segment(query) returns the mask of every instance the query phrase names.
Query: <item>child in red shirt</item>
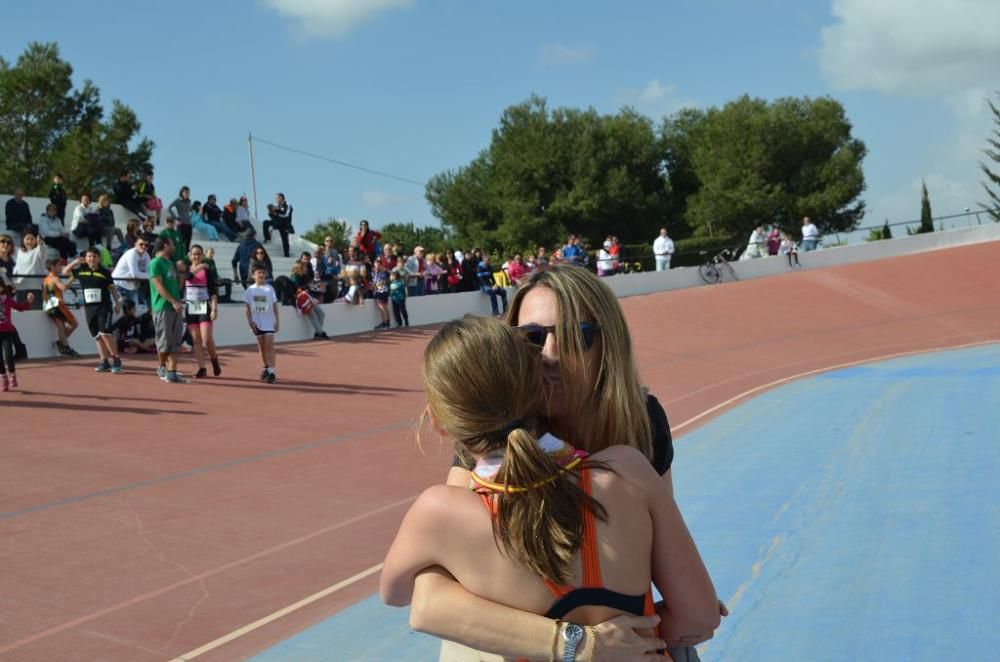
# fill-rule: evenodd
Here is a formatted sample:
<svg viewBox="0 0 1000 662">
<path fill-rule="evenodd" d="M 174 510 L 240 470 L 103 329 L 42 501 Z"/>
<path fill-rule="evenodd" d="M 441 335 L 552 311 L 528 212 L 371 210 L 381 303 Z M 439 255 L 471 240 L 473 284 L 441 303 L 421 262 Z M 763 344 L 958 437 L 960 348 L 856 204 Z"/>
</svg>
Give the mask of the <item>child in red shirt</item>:
<svg viewBox="0 0 1000 662">
<path fill-rule="evenodd" d="M 16 336 L 16 331 L 12 321 L 12 310 L 25 311 L 29 309 L 34 300 L 34 294 L 29 292 L 24 303 L 17 302 L 14 298 L 15 287 L 5 275 L 0 275 L 0 391 L 6 392 L 18 386 L 16 375 L 14 340 Z"/>
</svg>

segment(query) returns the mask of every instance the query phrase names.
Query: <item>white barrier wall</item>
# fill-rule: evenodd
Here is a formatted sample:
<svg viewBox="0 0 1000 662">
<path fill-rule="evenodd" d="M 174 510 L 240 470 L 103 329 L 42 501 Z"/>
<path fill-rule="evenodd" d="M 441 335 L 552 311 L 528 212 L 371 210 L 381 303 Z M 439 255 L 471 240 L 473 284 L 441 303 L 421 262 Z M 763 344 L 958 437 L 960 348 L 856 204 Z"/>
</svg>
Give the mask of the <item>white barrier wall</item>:
<svg viewBox="0 0 1000 662">
<path fill-rule="evenodd" d="M 974 227 L 800 253 L 800 260 L 804 269 L 834 266 L 991 241 L 1000 241 L 1000 223 Z M 488 297 L 477 292 L 410 298 L 407 303 L 410 321 L 413 326 L 444 322 L 467 314 L 488 315 L 491 311 Z M 695 266 L 666 271 L 612 276 L 605 281 L 619 298 L 704 285 Z M 370 331 L 380 320 L 374 301 L 368 301 L 365 306 L 354 306 L 343 303 L 323 304 L 326 315 L 325 330 L 332 336 Z M 14 320 L 31 358 L 56 356 L 54 345 L 55 331 L 46 315 L 39 310 L 14 314 Z M 253 344 L 245 319 L 244 307 L 237 305 L 222 305 L 215 327 L 215 339 L 220 346 Z M 746 280 L 786 273 L 788 269 L 783 255 L 733 263 L 739 279 Z M 313 330 L 307 319 L 299 317 L 292 306 L 282 306 L 281 311 L 281 330 L 278 340 L 284 342 L 312 339 Z M 72 347 L 82 354 L 95 355 L 95 347 L 88 334 L 82 308 L 74 311 L 82 327 L 72 337 Z"/>
</svg>

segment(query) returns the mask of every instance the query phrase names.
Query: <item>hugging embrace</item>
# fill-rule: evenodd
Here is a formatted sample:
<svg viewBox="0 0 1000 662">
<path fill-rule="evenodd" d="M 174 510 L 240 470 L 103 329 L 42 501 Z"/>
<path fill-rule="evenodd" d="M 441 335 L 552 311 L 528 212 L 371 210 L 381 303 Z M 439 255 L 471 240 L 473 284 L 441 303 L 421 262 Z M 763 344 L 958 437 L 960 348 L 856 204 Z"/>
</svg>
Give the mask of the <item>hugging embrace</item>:
<svg viewBox="0 0 1000 662">
<path fill-rule="evenodd" d="M 411 506 L 388 553 L 381 578 L 381 595 L 388 604 L 411 607 L 411 627 L 445 639 L 440 659 L 620 660 L 663 659 L 667 646 L 675 659 L 698 659 L 691 645 L 709 638 L 718 625 L 721 611 L 712 582 L 673 498 L 670 468 L 673 453 L 663 408 L 640 386 L 627 327 L 619 303 L 609 288 L 583 268 L 562 265 L 535 274 L 516 292 L 506 321 L 468 317 L 447 324 L 428 345 L 422 363 L 429 426 L 454 442 L 457 458 L 446 485 L 430 487 Z M 665 600 L 654 606 L 650 584 L 655 584 Z"/>
</svg>

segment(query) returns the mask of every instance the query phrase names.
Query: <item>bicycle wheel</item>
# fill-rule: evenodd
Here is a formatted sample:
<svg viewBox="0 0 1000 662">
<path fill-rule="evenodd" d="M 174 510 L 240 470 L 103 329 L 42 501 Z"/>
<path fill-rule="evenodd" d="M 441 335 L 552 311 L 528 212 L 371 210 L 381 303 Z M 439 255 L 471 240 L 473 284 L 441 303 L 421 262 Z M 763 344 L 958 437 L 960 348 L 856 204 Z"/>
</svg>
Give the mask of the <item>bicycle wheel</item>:
<svg viewBox="0 0 1000 662">
<path fill-rule="evenodd" d="M 729 275 L 733 281 L 738 281 L 739 279 L 735 270 L 731 265 L 727 263 L 726 266 Z"/>
<path fill-rule="evenodd" d="M 715 284 L 719 282 L 721 275 L 716 265 L 712 263 L 706 263 L 699 266 L 699 274 L 704 281 L 709 284 Z"/>
</svg>

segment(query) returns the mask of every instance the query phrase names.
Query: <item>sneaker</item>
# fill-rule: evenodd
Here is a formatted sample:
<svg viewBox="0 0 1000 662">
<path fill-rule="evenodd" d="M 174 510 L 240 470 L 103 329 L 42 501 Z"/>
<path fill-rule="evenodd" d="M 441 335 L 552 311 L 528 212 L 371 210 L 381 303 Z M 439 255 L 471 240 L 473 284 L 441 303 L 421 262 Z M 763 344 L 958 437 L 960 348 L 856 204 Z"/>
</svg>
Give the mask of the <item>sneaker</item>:
<svg viewBox="0 0 1000 662">
<path fill-rule="evenodd" d="M 320 332 L 319 335 L 320 339 L 329 339 L 329 337 L 327 333 L 325 332 Z"/>
<path fill-rule="evenodd" d="M 10 389 L 14 389 L 18 387 L 18 383 L 16 373 L 8 373 L 8 383 Z"/>
<path fill-rule="evenodd" d="M 313 339 L 321 339 L 322 337 L 322 336 L 319 332 L 315 332 L 313 336 Z"/>
<path fill-rule="evenodd" d="M 262 371 L 259 378 L 261 381 L 266 381 L 271 373 L 266 368 L 262 370 Z"/>
<path fill-rule="evenodd" d="M 270 371 L 267 375 L 266 379 L 267 383 L 272 384 L 276 383 L 276 373 Z"/>
<path fill-rule="evenodd" d="M 157 375 L 161 380 L 166 381 L 167 377 L 167 371 L 165 367 L 161 365 L 157 369 Z"/>
<path fill-rule="evenodd" d="M 67 356 L 71 357 L 76 358 L 80 357 L 80 355 L 76 350 L 71 347 L 67 347 Z"/>
<path fill-rule="evenodd" d="M 176 371 L 172 372 L 168 372 L 166 377 L 164 381 L 171 383 L 186 383 L 186 380 L 178 373 Z"/>
<path fill-rule="evenodd" d="M 205 378 L 207 377 L 207 369 L 205 368 L 199 368 L 194 377 L 198 379 Z"/>
<path fill-rule="evenodd" d="M 10 389 L 7 375 L 5 374 L 0 377 L 0 392 L 8 392 Z"/>
<path fill-rule="evenodd" d="M 211 361 L 213 369 L 213 375 L 217 377 L 221 375 L 222 373 L 221 365 L 220 365 L 218 357 L 213 357 Z"/>
<path fill-rule="evenodd" d="M 121 374 L 123 369 L 121 359 L 117 357 L 113 359 L 111 367 L 111 372 L 115 374 Z"/>
<path fill-rule="evenodd" d="M 95 372 L 104 373 L 111 372 L 111 364 L 106 360 L 100 363 L 95 369 Z"/>
</svg>

